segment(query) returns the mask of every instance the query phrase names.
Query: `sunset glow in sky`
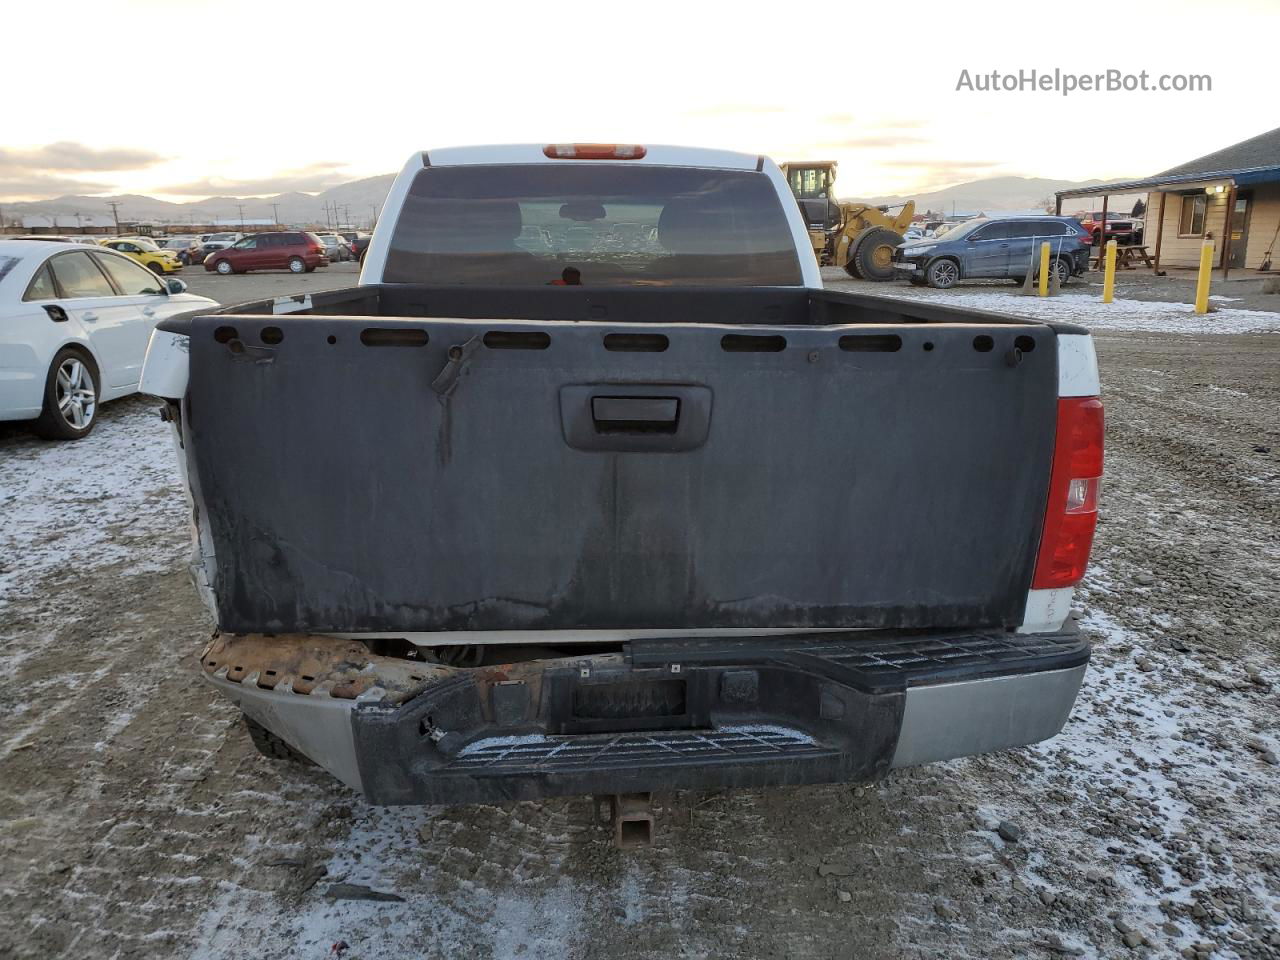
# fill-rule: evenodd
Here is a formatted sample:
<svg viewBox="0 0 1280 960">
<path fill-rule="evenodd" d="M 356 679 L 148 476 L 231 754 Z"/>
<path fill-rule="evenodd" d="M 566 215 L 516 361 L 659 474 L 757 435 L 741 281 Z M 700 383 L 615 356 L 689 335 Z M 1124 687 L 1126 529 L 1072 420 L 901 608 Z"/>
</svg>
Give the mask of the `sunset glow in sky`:
<svg viewBox="0 0 1280 960">
<path fill-rule="evenodd" d="M 463 143 L 580 141 L 663 142 L 725 147 L 790 159 L 838 159 L 841 194 L 871 195 L 919 191 L 1006 173 L 1065 179 L 1132 177 L 1150 174 L 1273 127 L 1279 6 L 1275 0 L 1109 5 L 1093 27 L 1089 7 L 1068 8 L 1049 21 L 1034 4 L 1019 3 L 783 4 L 672 2 L 394 2 L 387 0 L 294 3 L 188 0 L 178 3 L 61 0 L 57 3 L 4 5 L 6 95 L 0 125 L 0 202 L 77 193 L 143 193 L 171 200 L 318 190 L 349 180 L 395 171 L 412 150 Z M 1212 75 L 1212 93 L 980 93 L 955 90 L 960 71 L 1119 71 Z"/>
</svg>

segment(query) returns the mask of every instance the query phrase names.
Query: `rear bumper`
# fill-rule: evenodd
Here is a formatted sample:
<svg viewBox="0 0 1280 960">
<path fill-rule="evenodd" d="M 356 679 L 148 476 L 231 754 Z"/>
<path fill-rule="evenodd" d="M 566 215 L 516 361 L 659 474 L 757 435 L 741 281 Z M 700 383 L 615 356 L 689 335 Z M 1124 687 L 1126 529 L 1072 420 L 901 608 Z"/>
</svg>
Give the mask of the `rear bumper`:
<svg viewBox="0 0 1280 960">
<path fill-rule="evenodd" d="M 1047 739 L 1062 729 L 1076 696 L 1089 655 L 1089 644 L 1072 625 L 1060 633 L 1024 635 L 990 632 L 908 635 L 876 631 L 806 636 L 631 642 L 621 652 L 466 669 L 368 655 L 359 643 L 319 637 L 221 637 L 212 643 L 201 659 L 206 678 L 251 716 L 376 804 L 490 802 L 551 796 L 868 781 L 900 767 L 997 750 Z"/>
</svg>

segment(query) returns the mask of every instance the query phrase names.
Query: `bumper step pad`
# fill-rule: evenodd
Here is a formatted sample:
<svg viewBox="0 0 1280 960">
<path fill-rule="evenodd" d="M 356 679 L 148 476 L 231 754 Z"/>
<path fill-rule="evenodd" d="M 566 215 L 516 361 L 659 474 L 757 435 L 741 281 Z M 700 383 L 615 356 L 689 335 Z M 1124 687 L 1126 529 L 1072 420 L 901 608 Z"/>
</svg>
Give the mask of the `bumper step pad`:
<svg viewBox="0 0 1280 960">
<path fill-rule="evenodd" d="M 485 738 L 470 744 L 445 768 L 452 771 L 466 771 L 475 774 L 498 773 L 511 770 L 532 771 L 559 769 L 584 769 L 693 760 L 709 763 L 757 758 L 794 758 L 831 753 L 802 731 L 770 726 L 744 726 L 717 730 L 634 733 L 611 736 L 542 736 Z"/>
</svg>

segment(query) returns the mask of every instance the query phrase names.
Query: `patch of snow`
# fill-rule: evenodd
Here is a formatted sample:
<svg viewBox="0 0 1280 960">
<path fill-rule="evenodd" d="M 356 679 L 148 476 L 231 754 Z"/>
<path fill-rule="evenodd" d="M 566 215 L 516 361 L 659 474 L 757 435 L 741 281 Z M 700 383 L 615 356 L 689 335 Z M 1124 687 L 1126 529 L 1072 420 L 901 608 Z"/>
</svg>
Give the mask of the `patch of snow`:
<svg viewBox="0 0 1280 960">
<path fill-rule="evenodd" d="M 155 417 L 140 415 L 152 401 L 136 398 L 105 405 L 94 431 L 81 441 L 67 442 L 18 439 L 6 443 L 0 463 L 0 611 L 39 578 L 61 571 L 74 578 L 88 569 L 115 563 L 125 564 L 124 574 L 169 570 L 175 558 L 184 554 L 187 525 L 185 500 L 169 430 Z"/>
<path fill-rule="evenodd" d="M 1100 294 L 1074 294 L 1066 292 L 1056 297 L 1044 298 L 1019 296 L 1012 289 L 987 286 L 940 290 L 928 288 L 893 288 L 892 292 L 873 294 L 891 299 L 927 302 L 937 306 L 952 306 L 1026 317 L 1030 319 L 1065 322 L 1098 329 L 1206 334 L 1280 333 L 1280 312 L 1219 308 L 1208 314 L 1196 315 L 1191 304 L 1116 299 L 1112 304 L 1103 304 Z"/>
<path fill-rule="evenodd" d="M 193 960 L 217 960 L 242 953 L 246 942 L 268 942 L 297 956 L 327 956 L 333 943 L 346 940 L 354 956 L 373 958 L 420 956 L 460 956 L 481 948 L 483 956 L 555 960 L 577 954 L 572 948 L 584 933 L 584 913 L 600 902 L 602 892 L 559 877 L 552 865 L 542 864 L 537 872 L 545 881 L 524 876 L 519 866 L 512 876 L 476 863 L 461 849 L 443 878 L 447 903 L 415 883 L 401 883 L 403 869 L 424 859 L 424 831 L 434 836 L 438 819 L 444 859 L 455 855 L 448 846 L 449 823 L 442 821 L 443 808 L 384 808 L 361 806 L 340 850 L 326 863 L 327 873 L 297 906 L 282 914 L 278 900 L 268 893 L 228 883 L 200 920 Z M 328 899 L 323 892 L 334 882 L 364 885 L 376 891 L 402 895 L 404 902 Z M 625 896 L 635 883 L 622 876 L 619 891 Z M 466 866 L 465 874 L 455 875 L 454 868 Z"/>
</svg>

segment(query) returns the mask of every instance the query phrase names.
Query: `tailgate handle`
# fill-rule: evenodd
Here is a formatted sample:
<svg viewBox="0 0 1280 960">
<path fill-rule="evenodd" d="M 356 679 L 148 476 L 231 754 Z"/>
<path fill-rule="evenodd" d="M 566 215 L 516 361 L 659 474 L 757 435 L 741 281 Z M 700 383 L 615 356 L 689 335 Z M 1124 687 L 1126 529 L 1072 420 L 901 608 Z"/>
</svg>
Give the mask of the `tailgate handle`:
<svg viewBox="0 0 1280 960">
<path fill-rule="evenodd" d="M 602 433 L 676 433 L 679 416 L 679 401 L 678 397 L 593 396 L 591 400 L 592 416 L 596 431 Z"/>
<path fill-rule="evenodd" d="M 560 388 L 559 404 L 564 441 L 572 448 L 584 451 L 628 453 L 671 453 L 695 450 L 703 445 L 709 437 L 713 398 L 711 389 L 703 384 L 598 382 L 583 384 L 567 384 Z"/>
</svg>

